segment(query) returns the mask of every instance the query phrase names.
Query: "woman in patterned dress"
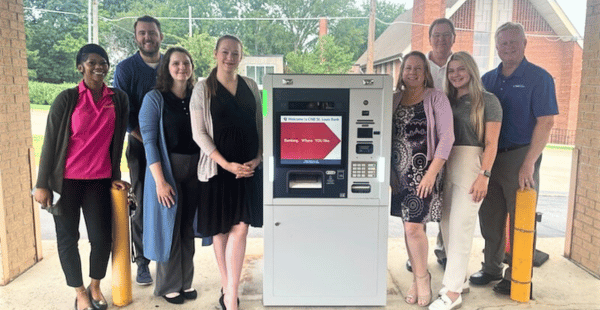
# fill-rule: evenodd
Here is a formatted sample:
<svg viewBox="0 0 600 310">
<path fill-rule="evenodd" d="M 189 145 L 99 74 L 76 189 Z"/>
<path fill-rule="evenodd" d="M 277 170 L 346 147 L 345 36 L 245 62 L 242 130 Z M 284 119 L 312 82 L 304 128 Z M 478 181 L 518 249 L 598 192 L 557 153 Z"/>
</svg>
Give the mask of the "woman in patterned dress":
<svg viewBox="0 0 600 310">
<path fill-rule="evenodd" d="M 442 169 L 454 142 L 453 121 L 450 104 L 445 94 L 434 89 L 433 81 L 426 56 L 421 52 L 413 51 L 403 58 L 396 92 L 394 96 L 392 151 L 392 169 L 391 173 L 392 197 L 391 215 L 403 218 L 406 246 L 414 277 L 413 282 L 407 293 L 405 301 L 410 304 L 418 303 L 419 306 L 427 306 L 431 300 L 431 276 L 427 269 L 428 240 L 425 231 L 425 224 L 432 221 L 439 222 L 441 217 Z"/>
</svg>

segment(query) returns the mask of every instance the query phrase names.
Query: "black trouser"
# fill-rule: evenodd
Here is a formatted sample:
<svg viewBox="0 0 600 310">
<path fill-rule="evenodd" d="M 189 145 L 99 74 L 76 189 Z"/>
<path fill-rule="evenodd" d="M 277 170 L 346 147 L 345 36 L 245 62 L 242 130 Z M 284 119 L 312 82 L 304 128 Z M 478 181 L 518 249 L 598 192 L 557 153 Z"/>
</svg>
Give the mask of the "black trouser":
<svg viewBox="0 0 600 310">
<path fill-rule="evenodd" d="M 101 280 L 105 277 L 112 244 L 111 222 L 112 212 L 110 193 L 111 179 L 89 180 L 78 180 L 64 179 L 61 197 L 62 214 L 54 217 L 57 239 L 57 244 L 60 261 L 69 287 L 79 287 L 83 285 L 81 261 L 78 249 L 80 214 L 80 207 L 83 212 L 91 248 L 89 268 L 89 276 L 93 279 Z"/>
<path fill-rule="evenodd" d="M 143 143 L 138 140 L 131 135 L 129 135 L 126 153 L 130 175 L 132 190 L 138 201 L 138 206 L 132 217 L 131 234 L 134 247 L 134 259 L 137 264 L 148 264 L 149 260 L 144 257 L 143 250 L 143 244 L 142 240 L 143 232 L 143 194 L 146 163 L 145 152 Z"/>
<path fill-rule="evenodd" d="M 166 262 L 157 262 L 156 282 L 154 294 L 159 296 L 191 288 L 194 271 L 193 258 L 195 251 L 193 222 L 198 207 L 199 183 L 197 176 L 198 154 L 193 155 L 177 154 L 173 153 L 170 156 L 171 165 L 176 184 L 176 188 L 178 196 L 178 202 L 175 222 L 173 229 L 173 235 L 169 260 Z"/>
</svg>

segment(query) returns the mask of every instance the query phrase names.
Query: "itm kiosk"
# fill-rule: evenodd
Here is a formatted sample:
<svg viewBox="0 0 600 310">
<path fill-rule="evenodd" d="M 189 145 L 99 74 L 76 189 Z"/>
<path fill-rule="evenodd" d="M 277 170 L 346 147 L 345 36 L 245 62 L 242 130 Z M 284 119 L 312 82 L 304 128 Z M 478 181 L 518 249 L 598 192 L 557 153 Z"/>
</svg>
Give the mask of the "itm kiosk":
<svg viewBox="0 0 600 310">
<path fill-rule="evenodd" d="M 264 77 L 263 101 L 264 198 L 264 259 L 263 302 L 265 306 L 381 306 L 386 304 L 387 290 L 387 247 L 390 192 L 389 181 L 391 137 L 392 79 L 386 75 L 298 75 L 270 74 Z"/>
</svg>

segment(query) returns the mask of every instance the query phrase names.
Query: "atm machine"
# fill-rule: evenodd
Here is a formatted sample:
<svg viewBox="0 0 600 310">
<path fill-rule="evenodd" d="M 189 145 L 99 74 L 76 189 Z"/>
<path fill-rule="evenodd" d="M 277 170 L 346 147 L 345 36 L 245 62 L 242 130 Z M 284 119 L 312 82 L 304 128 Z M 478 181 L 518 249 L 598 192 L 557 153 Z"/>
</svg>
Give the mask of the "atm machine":
<svg viewBox="0 0 600 310">
<path fill-rule="evenodd" d="M 264 77 L 263 104 L 264 198 L 264 259 L 263 304 L 267 306 L 382 306 L 386 304 L 387 290 L 387 247 L 390 194 L 389 181 L 391 142 L 392 78 L 387 75 L 302 75 L 270 74 Z"/>
</svg>

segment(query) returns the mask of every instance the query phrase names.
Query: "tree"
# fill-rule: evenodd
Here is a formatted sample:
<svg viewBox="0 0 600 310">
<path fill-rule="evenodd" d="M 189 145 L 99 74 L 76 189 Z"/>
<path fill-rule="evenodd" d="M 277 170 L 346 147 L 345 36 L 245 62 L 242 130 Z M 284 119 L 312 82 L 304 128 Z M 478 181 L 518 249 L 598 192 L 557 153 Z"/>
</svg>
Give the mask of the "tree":
<svg viewBox="0 0 600 310">
<path fill-rule="evenodd" d="M 35 80 L 54 83 L 76 82 L 80 79 L 80 75 L 75 69 L 75 57 L 78 50 L 83 44 L 75 48 L 72 44 L 86 43 L 87 29 L 87 22 L 82 15 L 51 13 L 32 10 L 27 10 L 25 16 L 26 37 L 28 54 L 28 66 L 32 73 L 31 78 Z M 28 7 L 76 13 L 87 12 L 87 1 L 81 0 L 26 0 L 23 5 Z M 64 36 L 69 33 L 69 37 Z"/>
<path fill-rule="evenodd" d="M 215 37 L 211 37 L 206 33 L 196 33 L 191 37 L 180 38 L 180 45 L 189 51 L 192 56 L 194 63 L 194 72 L 197 77 L 207 77 L 211 70 L 214 67 L 215 63 L 213 56 L 214 45 L 216 41 Z"/>
<path fill-rule="evenodd" d="M 334 38 L 329 34 L 318 39 L 313 49 L 306 52 L 296 51 L 288 53 L 286 57 L 289 70 L 293 73 L 328 74 L 343 74 L 349 71 L 353 62 L 352 53 L 348 51 L 343 47 L 336 44 Z"/>
<path fill-rule="evenodd" d="M 368 18 L 363 19 L 354 19 L 342 20 L 334 27 L 330 28 L 330 33 L 335 39 L 338 44 L 346 47 L 353 52 L 353 59 L 358 59 L 364 52 L 367 48 L 368 24 Z M 384 1 L 377 1 L 376 14 L 377 19 L 383 22 L 376 22 L 375 39 L 390 25 L 384 23 L 390 23 L 405 11 L 404 4 L 397 4 Z M 348 16 L 361 16 L 368 17 L 370 12 L 370 1 L 364 0 L 359 8 L 354 8 L 348 11 Z"/>
</svg>

